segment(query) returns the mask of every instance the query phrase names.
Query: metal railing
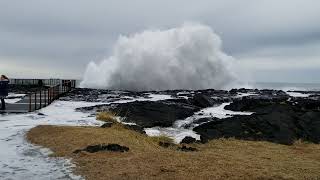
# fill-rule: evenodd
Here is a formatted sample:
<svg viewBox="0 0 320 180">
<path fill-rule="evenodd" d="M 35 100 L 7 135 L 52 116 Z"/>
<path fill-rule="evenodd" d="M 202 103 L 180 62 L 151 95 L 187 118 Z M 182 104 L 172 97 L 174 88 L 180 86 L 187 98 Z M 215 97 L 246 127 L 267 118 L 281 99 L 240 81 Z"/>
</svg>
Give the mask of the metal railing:
<svg viewBox="0 0 320 180">
<path fill-rule="evenodd" d="M 40 109 L 49 105 L 55 100 L 57 99 L 64 94 L 76 87 L 76 80 L 68 80 L 46 79 L 12 79 L 14 80 L 10 80 L 11 84 L 22 85 L 40 85 L 41 83 L 40 89 L 28 94 L 27 96 L 29 101 L 28 103 L 29 107 L 29 112 L 31 112 Z"/>
<path fill-rule="evenodd" d="M 36 85 L 53 86 L 59 84 L 60 84 L 61 80 L 59 79 L 10 79 L 10 84 L 19 85 Z"/>
</svg>

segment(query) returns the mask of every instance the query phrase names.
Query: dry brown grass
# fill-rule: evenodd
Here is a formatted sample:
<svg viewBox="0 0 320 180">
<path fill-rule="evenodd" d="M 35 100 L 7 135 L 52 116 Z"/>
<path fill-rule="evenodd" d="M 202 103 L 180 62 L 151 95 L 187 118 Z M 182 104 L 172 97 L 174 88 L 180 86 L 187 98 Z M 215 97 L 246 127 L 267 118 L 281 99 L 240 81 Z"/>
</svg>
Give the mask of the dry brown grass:
<svg viewBox="0 0 320 180">
<path fill-rule="evenodd" d="M 116 118 L 117 114 L 116 116 L 116 113 L 109 111 L 103 111 L 105 112 L 101 112 L 97 114 L 97 120 L 108 122 L 118 123 L 118 122 Z"/>
<path fill-rule="evenodd" d="M 33 143 L 50 148 L 55 152 L 55 156 L 71 157 L 77 165 L 76 172 L 84 176 L 88 179 L 195 179 L 305 179 L 320 179 L 320 145 L 305 143 L 300 141 L 291 146 L 280 145 L 267 142 L 262 142 L 244 141 L 232 139 L 222 139 L 211 141 L 206 144 L 194 144 L 193 147 L 199 148 L 199 152 L 183 152 L 177 151 L 173 148 L 166 149 L 158 146 L 158 141 L 138 133 L 123 128 L 115 127 L 105 129 L 93 127 L 69 127 L 47 126 L 39 126 L 34 128 L 27 134 L 27 138 Z M 102 152 L 92 154 L 88 153 L 72 154 L 74 150 L 83 148 L 87 146 L 101 143 L 115 143 L 129 147 L 130 151 L 126 153 Z"/>
<path fill-rule="evenodd" d="M 154 142 L 159 144 L 161 142 L 165 143 L 174 144 L 174 140 L 172 138 L 165 136 L 161 135 L 163 136 L 159 136 L 149 137 L 150 140 Z"/>
</svg>

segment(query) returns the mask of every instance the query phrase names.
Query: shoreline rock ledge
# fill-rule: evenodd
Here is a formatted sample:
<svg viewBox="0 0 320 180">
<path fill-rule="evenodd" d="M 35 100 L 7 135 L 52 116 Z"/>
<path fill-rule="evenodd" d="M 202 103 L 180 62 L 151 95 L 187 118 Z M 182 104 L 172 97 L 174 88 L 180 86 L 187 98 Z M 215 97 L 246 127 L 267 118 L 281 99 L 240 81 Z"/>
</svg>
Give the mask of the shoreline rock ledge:
<svg viewBox="0 0 320 180">
<path fill-rule="evenodd" d="M 239 139 L 261 141 L 268 141 L 281 144 L 290 145 L 299 139 L 315 143 L 320 143 L 320 102 L 318 101 L 302 99 L 297 99 L 293 102 L 289 101 L 268 101 L 253 99 L 248 99 L 244 98 L 244 99 L 236 101 L 225 108 L 229 110 L 257 112 L 248 116 L 239 116 L 239 115 L 202 124 L 192 130 L 201 135 L 202 139 L 215 139 L 224 137 L 229 138 L 233 137 Z"/>
</svg>

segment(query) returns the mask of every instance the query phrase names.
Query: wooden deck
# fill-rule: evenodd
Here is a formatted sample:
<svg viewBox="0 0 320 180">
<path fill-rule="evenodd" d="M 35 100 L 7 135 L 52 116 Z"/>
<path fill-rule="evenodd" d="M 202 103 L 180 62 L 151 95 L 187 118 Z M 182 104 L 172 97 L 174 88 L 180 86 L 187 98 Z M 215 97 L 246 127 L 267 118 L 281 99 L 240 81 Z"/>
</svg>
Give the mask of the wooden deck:
<svg viewBox="0 0 320 180">
<path fill-rule="evenodd" d="M 30 94 L 28 94 L 19 101 L 15 103 L 6 103 L 6 110 L 0 110 L 0 113 L 22 113 L 33 112 L 49 105 L 55 100 L 59 98 L 62 95 L 68 92 L 72 89 L 75 88 L 75 80 L 61 80 L 56 82 L 60 82 L 59 84 L 51 85 L 47 89 L 43 90 L 43 89 Z M 24 83 L 23 79 L 16 82 L 22 83 L 20 82 Z M 30 82 L 30 80 L 27 81 Z M 42 80 L 45 81 L 47 80 Z"/>
<path fill-rule="evenodd" d="M 34 111 L 38 109 L 40 109 L 47 106 L 46 101 L 47 100 L 43 92 L 40 99 L 40 95 L 38 93 L 37 96 L 37 103 L 33 103 L 35 102 L 35 94 L 32 94 L 31 97 L 31 105 L 30 102 L 30 96 L 26 96 L 21 100 L 15 103 L 6 103 L 6 110 L 0 110 L 0 112 L 5 113 L 25 113 Z M 41 102 L 41 104 L 39 103 Z M 40 100 L 41 98 L 41 101 Z"/>
</svg>

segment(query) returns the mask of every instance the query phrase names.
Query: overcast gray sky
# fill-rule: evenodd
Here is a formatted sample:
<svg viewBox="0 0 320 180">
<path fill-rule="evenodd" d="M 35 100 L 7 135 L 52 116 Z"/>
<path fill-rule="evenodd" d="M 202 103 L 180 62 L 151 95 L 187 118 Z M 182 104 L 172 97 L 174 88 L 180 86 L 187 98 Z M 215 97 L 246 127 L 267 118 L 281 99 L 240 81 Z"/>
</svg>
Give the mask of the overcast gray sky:
<svg viewBox="0 0 320 180">
<path fill-rule="evenodd" d="M 222 38 L 224 51 L 235 58 L 241 71 L 250 72 L 254 81 L 288 82 L 320 82 L 320 1 L 316 0 L 200 0 L 73 0 L 30 0 L 26 1 L 16 0 L 0 0 L 0 73 L 7 74 L 12 77 L 50 77 L 81 78 L 88 62 L 93 61 L 99 62 L 110 54 L 112 46 L 120 34 L 128 35 L 148 29 L 164 29 L 179 26 L 185 22 L 198 22 L 208 25 Z"/>
</svg>

